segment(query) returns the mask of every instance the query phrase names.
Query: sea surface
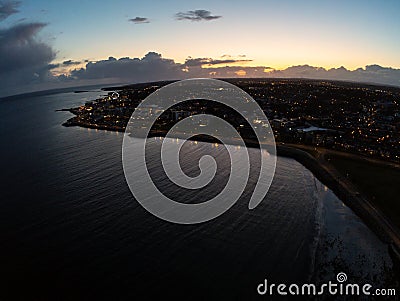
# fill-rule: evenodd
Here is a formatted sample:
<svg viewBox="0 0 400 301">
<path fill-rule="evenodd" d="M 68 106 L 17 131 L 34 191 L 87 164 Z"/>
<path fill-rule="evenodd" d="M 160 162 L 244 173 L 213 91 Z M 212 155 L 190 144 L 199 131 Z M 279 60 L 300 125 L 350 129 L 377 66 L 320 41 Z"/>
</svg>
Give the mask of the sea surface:
<svg viewBox="0 0 400 301">
<path fill-rule="evenodd" d="M 392 265 L 386 246 L 372 233 L 356 215 L 308 170 L 293 159 L 278 157 L 275 177 L 267 196 L 255 210 L 248 210 L 247 204 L 257 177 L 253 172 L 243 196 L 234 206 L 220 217 L 199 225 L 177 225 L 158 219 L 143 209 L 133 197 L 124 178 L 121 159 L 122 133 L 74 127 L 65 128 L 61 124 L 73 115 L 68 112 L 58 112 L 54 110 L 78 106 L 103 94 L 99 89 L 84 93 L 70 92 L 0 101 L 0 156 L 1 160 L 0 201 L 0 300 L 78 300 L 103 299 L 114 300 L 148 298 L 152 296 L 214 299 L 257 299 L 256 287 L 267 278 L 269 282 L 299 283 L 335 280 L 337 272 L 344 272 L 362 282 L 377 281 Z M 220 159 L 219 176 L 212 183 L 214 188 L 205 190 L 200 194 L 179 193 L 173 183 L 166 181 L 161 166 L 155 161 L 162 139 L 154 138 L 148 144 L 151 173 L 168 196 L 179 196 L 183 202 L 198 198 L 210 199 L 225 185 L 228 168 L 225 147 L 203 142 L 188 142 L 185 146 L 181 162 L 183 170 L 195 174 L 198 169 L 197 159 L 206 153 Z M 256 158 L 258 150 L 249 148 L 249 153 Z M 252 166 L 258 166 L 255 158 Z"/>
</svg>

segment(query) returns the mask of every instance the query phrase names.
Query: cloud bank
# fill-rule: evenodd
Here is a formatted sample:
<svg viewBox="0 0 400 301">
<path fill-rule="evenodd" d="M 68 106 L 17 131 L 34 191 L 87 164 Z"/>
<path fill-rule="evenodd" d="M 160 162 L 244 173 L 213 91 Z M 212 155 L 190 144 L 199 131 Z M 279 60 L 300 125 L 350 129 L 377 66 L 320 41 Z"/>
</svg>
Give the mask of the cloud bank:
<svg viewBox="0 0 400 301">
<path fill-rule="evenodd" d="M 388 67 L 384 67 L 374 64 L 376 65 L 368 65 L 364 68 L 359 68 L 355 70 L 349 70 L 344 67 L 327 69 L 320 67 L 315 67 L 307 65 L 297 66 L 293 66 L 283 70 L 272 70 L 268 72 L 270 77 L 278 77 L 322 79 L 340 80 L 360 82 L 373 83 L 388 85 L 400 86 L 400 69 L 396 69 Z"/>
<path fill-rule="evenodd" d="M 222 78 L 233 77 L 255 77 L 278 78 L 300 78 L 342 80 L 382 84 L 400 86 L 400 69 L 396 69 L 377 65 L 369 65 L 364 68 L 359 68 L 355 70 L 349 70 L 343 67 L 328 69 L 306 65 L 288 67 L 282 70 L 278 70 L 267 66 L 250 67 L 242 66 L 225 66 L 228 64 L 239 64 L 243 62 L 247 62 L 252 60 L 236 59 L 232 58 L 224 59 L 200 58 L 189 58 L 183 63 L 176 62 L 172 59 L 163 58 L 161 54 L 154 52 L 149 52 L 142 58 L 131 58 L 127 57 L 118 59 L 111 57 L 106 60 L 102 60 L 95 62 L 88 62 L 84 68 L 73 70 L 70 75 L 74 80 L 103 79 L 108 78 L 117 79 L 125 82 L 127 81 L 138 82 L 171 79 L 180 79 L 198 77 L 218 77 Z M 229 57 L 225 54 L 224 58 Z"/>
<path fill-rule="evenodd" d="M 110 57 L 106 60 L 102 60 L 95 62 L 90 62 L 86 64 L 85 68 L 76 69 L 72 71 L 70 77 L 76 80 L 102 79 L 107 78 L 123 81 L 149 81 L 167 79 L 178 79 L 183 77 L 182 65 L 174 62 L 174 60 L 162 58 L 161 54 L 153 52 L 149 52 L 142 58 L 132 58 L 127 57 L 118 59 Z"/>
<path fill-rule="evenodd" d="M 10 39 L 5 43 L 0 43 L 0 58 L 7 56 L 6 60 L 0 59 L 0 97 L 19 93 L 7 91 L 8 85 L 18 83 L 20 93 L 35 90 L 93 84 L 104 84 L 131 83 L 202 77 L 223 78 L 301 78 L 335 80 L 340 80 L 400 86 L 400 69 L 371 65 L 353 70 L 349 70 L 343 67 L 328 69 L 306 65 L 294 66 L 282 70 L 278 70 L 267 66 L 250 67 L 233 65 L 250 61 L 226 55 L 222 59 L 202 58 L 187 58 L 184 63 L 177 62 L 172 59 L 164 58 L 160 53 L 150 52 L 141 58 L 132 58 L 126 57 L 117 59 L 113 57 L 104 60 L 84 62 L 67 60 L 59 64 L 50 64 L 56 53 L 48 46 L 39 42 L 34 39 L 36 32 L 46 25 L 38 23 L 34 23 L 7 30 L 9 34 L 4 36 L 0 33 L 1 39 Z M 68 74 L 55 75 L 50 72 L 56 68 L 73 68 Z M 86 63 L 83 68 L 75 68 L 75 65 Z M 12 49 L 10 52 L 6 48 Z"/>
<path fill-rule="evenodd" d="M 80 61 L 66 60 L 67 61 L 63 61 L 62 65 L 66 66 L 77 65 L 81 64 L 81 63 Z"/>
</svg>

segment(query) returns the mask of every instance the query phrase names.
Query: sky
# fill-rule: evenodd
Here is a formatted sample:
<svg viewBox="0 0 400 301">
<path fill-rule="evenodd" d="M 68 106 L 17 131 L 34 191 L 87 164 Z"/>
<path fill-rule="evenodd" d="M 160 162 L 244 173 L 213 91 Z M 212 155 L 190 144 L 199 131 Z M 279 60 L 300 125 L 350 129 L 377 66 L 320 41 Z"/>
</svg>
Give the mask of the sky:
<svg viewBox="0 0 400 301">
<path fill-rule="evenodd" d="M 400 40 L 397 35 L 400 30 L 400 1 L 340 1 L 280 1 L 274 0 L 252 1 L 148 1 L 38 0 L 0 1 L 0 97 L 24 92 L 61 86 L 73 86 L 96 83 L 128 82 L 195 77 L 304 77 L 364 81 L 395 85 L 400 85 Z"/>
</svg>

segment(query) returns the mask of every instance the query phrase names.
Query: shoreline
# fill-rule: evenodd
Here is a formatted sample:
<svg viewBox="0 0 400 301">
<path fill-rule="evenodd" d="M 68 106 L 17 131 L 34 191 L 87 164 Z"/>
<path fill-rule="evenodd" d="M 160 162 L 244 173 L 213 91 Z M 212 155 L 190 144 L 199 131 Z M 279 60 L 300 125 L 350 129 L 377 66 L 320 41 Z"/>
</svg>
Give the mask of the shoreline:
<svg viewBox="0 0 400 301">
<path fill-rule="evenodd" d="M 301 146 L 277 144 L 277 155 L 294 159 L 303 165 L 313 173 L 315 177 L 335 193 L 343 203 L 351 209 L 383 242 L 388 244 L 389 252 L 392 256 L 393 261 L 400 263 L 400 233 L 398 228 L 394 225 L 376 208 L 372 205 L 368 198 L 356 189 L 352 183 L 341 174 L 332 166 L 322 158 L 316 158 L 306 151 L 300 148 Z"/>
</svg>

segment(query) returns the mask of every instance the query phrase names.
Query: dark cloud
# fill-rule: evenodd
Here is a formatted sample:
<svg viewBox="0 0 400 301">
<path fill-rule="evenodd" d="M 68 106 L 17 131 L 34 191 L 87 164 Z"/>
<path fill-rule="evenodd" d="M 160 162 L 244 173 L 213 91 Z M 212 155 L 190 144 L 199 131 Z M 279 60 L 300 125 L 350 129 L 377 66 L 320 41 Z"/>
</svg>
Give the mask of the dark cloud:
<svg viewBox="0 0 400 301">
<path fill-rule="evenodd" d="M 148 18 L 144 17 L 134 17 L 136 18 L 129 19 L 129 21 L 134 23 L 135 24 L 139 24 L 150 23 L 150 20 Z"/>
<path fill-rule="evenodd" d="M 56 52 L 48 45 L 37 38 L 39 31 L 45 27 L 45 23 L 24 23 L 0 30 L 0 89 L 6 89 L 12 86 L 25 85 L 30 83 L 47 81 L 51 79 L 50 69 L 53 67 L 50 63 L 56 56 Z"/>
<path fill-rule="evenodd" d="M 176 79 L 181 78 L 185 75 L 181 64 L 177 63 L 170 59 L 162 58 L 161 54 L 153 52 L 149 52 L 142 58 L 130 58 L 128 57 L 117 59 L 113 57 L 109 57 L 108 59 L 95 62 L 90 62 L 86 64 L 85 68 L 78 69 L 71 71 L 71 77 L 78 79 L 100 79 L 104 78 L 119 79 L 122 81 L 130 81 L 134 82 L 141 81 L 149 81 L 167 79 Z"/>
<path fill-rule="evenodd" d="M 246 60 L 240 59 L 241 60 L 232 59 L 222 59 L 202 58 L 188 58 L 187 60 L 186 58 L 185 65 L 188 66 L 195 66 L 210 65 L 229 64 L 233 63 L 248 62 L 252 60 Z"/>
<path fill-rule="evenodd" d="M 0 68 L 1 72 L 7 72 L 26 67 L 40 65 L 44 63 L 47 63 L 53 59 L 55 55 L 54 51 L 46 44 L 37 40 L 36 37 L 39 31 L 47 25 L 44 23 L 28 23 L 24 24 L 19 24 L 9 28 L 0 30 Z"/>
<path fill-rule="evenodd" d="M 52 63 L 48 64 L 48 68 L 52 70 L 53 69 L 58 69 L 59 72 L 64 72 L 70 68 L 67 67 L 78 65 L 85 62 L 89 62 L 88 60 L 80 61 L 66 60 L 61 63 Z"/>
<path fill-rule="evenodd" d="M 82 63 L 79 61 L 67 60 L 62 63 L 64 66 L 78 65 Z"/>
<path fill-rule="evenodd" d="M 0 21 L 4 20 L 5 19 L 11 15 L 19 12 L 18 8 L 20 4 L 20 1 L 0 1 Z"/>
<path fill-rule="evenodd" d="M 53 69 L 58 68 L 62 65 L 61 64 L 51 63 L 52 64 L 48 64 L 48 68 L 49 70 Z"/>
<path fill-rule="evenodd" d="M 217 19 L 222 18 L 222 16 L 219 16 L 211 15 L 211 12 L 206 10 L 193 10 L 195 11 L 179 12 L 175 14 L 175 18 L 178 20 L 182 20 L 199 21 L 209 21 Z"/>
</svg>

